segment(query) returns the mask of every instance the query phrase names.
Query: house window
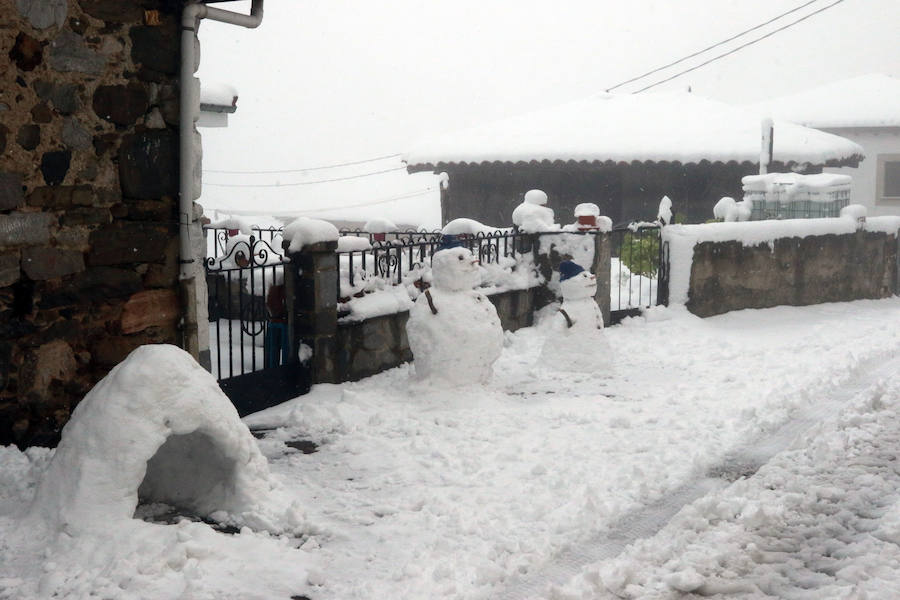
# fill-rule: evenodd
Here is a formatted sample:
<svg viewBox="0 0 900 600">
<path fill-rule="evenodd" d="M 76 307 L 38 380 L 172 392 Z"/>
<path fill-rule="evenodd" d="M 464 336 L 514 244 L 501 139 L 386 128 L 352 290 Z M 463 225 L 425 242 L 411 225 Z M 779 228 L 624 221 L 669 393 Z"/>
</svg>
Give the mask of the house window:
<svg viewBox="0 0 900 600">
<path fill-rule="evenodd" d="M 880 202 L 889 201 L 887 202 L 900 201 L 900 154 L 892 154 L 890 155 L 879 155 L 877 163 L 877 200 Z"/>
</svg>

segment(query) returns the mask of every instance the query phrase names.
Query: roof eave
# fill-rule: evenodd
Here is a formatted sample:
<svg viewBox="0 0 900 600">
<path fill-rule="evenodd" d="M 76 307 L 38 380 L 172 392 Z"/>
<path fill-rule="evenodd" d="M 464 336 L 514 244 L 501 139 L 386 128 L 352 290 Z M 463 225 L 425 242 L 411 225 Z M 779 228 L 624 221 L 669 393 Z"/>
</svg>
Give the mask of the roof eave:
<svg viewBox="0 0 900 600">
<path fill-rule="evenodd" d="M 517 161 L 502 160 L 484 161 L 444 161 L 407 164 L 407 173 L 455 171 L 491 167 L 529 167 L 552 168 L 595 168 L 632 165 L 637 166 L 671 165 L 676 166 L 703 165 L 713 165 L 758 167 L 759 162 L 731 160 L 702 160 L 683 163 L 676 160 L 671 161 L 637 160 L 628 161 L 600 160 L 545 160 Z M 830 159 L 824 162 L 815 162 L 791 160 L 786 162 L 775 161 L 789 169 L 806 170 L 813 168 L 827 167 L 831 168 L 850 167 L 857 168 L 865 156 L 859 154 L 854 154 L 846 157 Z"/>
</svg>

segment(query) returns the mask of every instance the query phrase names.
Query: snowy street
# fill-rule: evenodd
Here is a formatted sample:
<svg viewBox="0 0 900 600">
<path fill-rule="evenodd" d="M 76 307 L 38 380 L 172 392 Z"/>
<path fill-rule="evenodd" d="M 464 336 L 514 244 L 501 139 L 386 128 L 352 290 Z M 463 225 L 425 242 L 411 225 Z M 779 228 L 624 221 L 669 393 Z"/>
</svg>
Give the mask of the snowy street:
<svg viewBox="0 0 900 600">
<path fill-rule="evenodd" d="M 702 320 L 677 307 L 657 309 L 605 331 L 612 353 L 613 372 L 582 375 L 550 371 L 537 363 L 548 327 L 544 324 L 508 335 L 490 384 L 446 389 L 411 380 L 408 365 L 355 383 L 316 386 L 309 395 L 244 419 L 252 428 L 268 430 L 259 444 L 285 495 L 297 500 L 303 517 L 300 535 L 220 534 L 201 523 L 141 527 L 139 553 L 133 530 L 115 525 L 102 533 L 104 552 L 87 552 L 98 540 L 60 539 L 35 548 L 14 532 L 15 514 L 29 499 L 50 451 L 0 449 L 0 598 L 34 598 L 51 589 L 70 599 L 102 586 L 104 597 L 283 598 L 301 594 L 314 599 L 411 598 L 681 598 L 685 592 L 743 598 L 894 598 L 900 588 L 900 476 L 895 457 L 900 440 L 900 375 L 900 297 L 885 300 L 742 311 Z M 319 445 L 316 453 L 303 454 L 283 442 L 309 440 Z"/>
</svg>

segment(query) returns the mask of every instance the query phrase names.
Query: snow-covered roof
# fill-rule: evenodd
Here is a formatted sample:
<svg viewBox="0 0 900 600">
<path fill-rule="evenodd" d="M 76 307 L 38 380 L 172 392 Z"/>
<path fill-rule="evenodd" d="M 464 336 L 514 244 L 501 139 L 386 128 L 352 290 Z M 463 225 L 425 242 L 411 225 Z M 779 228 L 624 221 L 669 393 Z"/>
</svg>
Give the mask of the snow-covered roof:
<svg viewBox="0 0 900 600">
<path fill-rule="evenodd" d="M 411 171 L 431 169 L 443 164 L 499 162 L 511 163 L 540 161 L 611 162 L 662 162 L 698 163 L 702 161 L 759 163 L 761 120 L 757 113 L 685 92 L 636 94 L 600 94 L 581 100 L 449 134 L 421 143 L 408 152 L 405 159 Z M 794 124 L 780 121 L 775 123 L 774 160 L 788 164 L 828 164 L 853 163 L 862 157 L 864 149 L 849 140 Z"/>
<path fill-rule="evenodd" d="M 823 128 L 890 127 L 900 127 L 900 79 L 880 74 L 870 74 L 833 82 L 806 91 L 753 104 L 747 107 L 762 113 L 810 127 Z"/>
</svg>

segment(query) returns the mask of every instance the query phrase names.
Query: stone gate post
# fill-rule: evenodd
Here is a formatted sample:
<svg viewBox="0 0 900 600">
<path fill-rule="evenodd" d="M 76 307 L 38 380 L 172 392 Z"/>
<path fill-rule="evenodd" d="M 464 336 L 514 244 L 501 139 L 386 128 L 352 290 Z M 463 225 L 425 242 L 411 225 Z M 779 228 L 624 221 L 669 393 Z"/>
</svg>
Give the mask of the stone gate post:
<svg viewBox="0 0 900 600">
<path fill-rule="evenodd" d="M 338 268 L 336 251 L 337 241 L 325 241 L 305 246 L 298 252 L 289 252 L 286 240 L 285 250 L 290 262 L 285 269 L 285 280 L 288 321 L 291 343 L 290 357 L 293 362 L 302 343 L 311 348 L 313 352 L 311 368 L 312 383 L 327 383 L 336 382 L 336 369 L 335 365 L 337 324 Z"/>
<path fill-rule="evenodd" d="M 605 327 L 609 326 L 611 305 L 610 295 L 611 281 L 611 236 L 609 232 L 603 231 L 596 231 L 591 234 L 594 238 L 594 262 L 591 269 L 597 279 L 597 289 L 595 300 L 601 310 Z"/>
</svg>

